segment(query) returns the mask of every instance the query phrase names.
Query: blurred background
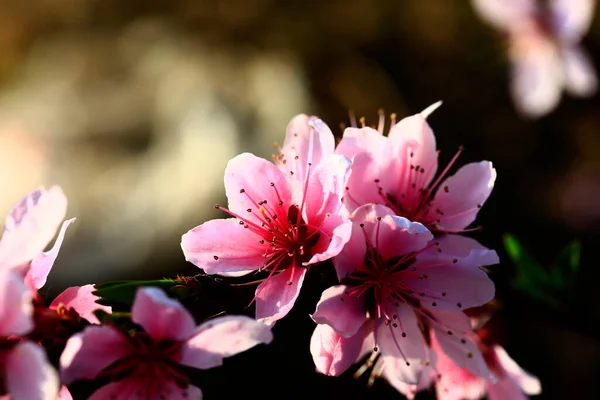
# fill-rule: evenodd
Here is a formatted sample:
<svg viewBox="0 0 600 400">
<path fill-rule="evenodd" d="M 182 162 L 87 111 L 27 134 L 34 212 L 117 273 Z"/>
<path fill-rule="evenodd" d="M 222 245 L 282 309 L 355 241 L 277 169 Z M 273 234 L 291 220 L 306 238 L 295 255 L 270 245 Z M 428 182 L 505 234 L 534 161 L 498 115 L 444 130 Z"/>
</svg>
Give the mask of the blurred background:
<svg viewBox="0 0 600 400">
<path fill-rule="evenodd" d="M 429 118 L 438 140 L 442 161 L 450 159 L 460 144 L 466 146 L 461 161 L 493 160 L 498 172 L 497 185 L 478 218 L 485 229 L 474 237 L 500 253 L 503 263 L 490 269 L 501 299 L 505 346 L 518 363 L 541 378 L 544 394 L 538 398 L 600 398 L 597 382 L 600 377 L 600 299 L 597 251 L 600 237 L 600 97 L 575 99 L 565 95 L 556 111 L 538 120 L 520 118 L 509 97 L 506 45 L 501 35 L 479 19 L 467 0 L 338 0 L 322 1 L 230 0 L 197 1 L 39 0 L 34 2 L 1 0 L 0 5 L 0 169 L 0 214 L 4 215 L 21 196 L 38 185 L 60 184 L 69 198 L 68 216 L 79 218 L 71 227 L 46 289 L 51 295 L 69 286 L 114 279 L 159 278 L 198 271 L 184 260 L 179 244 L 182 233 L 216 216 L 213 203 L 224 203 L 223 172 L 229 158 L 246 151 L 270 158 L 274 141 L 283 141 L 287 123 L 298 112 L 319 115 L 337 135 L 341 135 L 340 123 L 347 123 L 349 108 L 376 124 L 378 108 L 406 117 L 441 99 L 445 104 Z M 268 398 L 327 398 L 331 393 L 350 398 L 403 398 L 395 390 L 378 381 L 372 389 L 349 373 L 339 380 L 316 375 L 307 347 L 314 324 L 309 318 L 319 293 L 305 295 L 294 312 L 277 326 L 275 345 L 237 356 L 203 382 L 206 399 L 224 398 L 241 390 Z M 574 238 L 582 241 L 581 271 L 561 313 L 512 290 L 508 284 L 515 272 L 502 247 L 502 234 L 513 232 L 542 264 L 554 261 L 557 251 Z M 597 17 L 583 43 L 600 69 L 600 22 Z"/>
</svg>

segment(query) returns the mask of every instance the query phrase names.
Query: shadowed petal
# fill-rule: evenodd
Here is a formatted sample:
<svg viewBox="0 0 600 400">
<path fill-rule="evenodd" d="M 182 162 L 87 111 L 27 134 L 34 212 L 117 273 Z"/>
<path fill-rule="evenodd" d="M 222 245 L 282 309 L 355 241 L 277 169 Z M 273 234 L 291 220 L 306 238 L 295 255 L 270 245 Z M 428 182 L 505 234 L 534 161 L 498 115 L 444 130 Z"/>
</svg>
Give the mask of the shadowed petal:
<svg viewBox="0 0 600 400">
<path fill-rule="evenodd" d="M 35 288 L 38 289 L 44 286 L 48 275 L 57 257 L 67 229 L 69 225 L 75 221 L 75 217 L 71 219 L 63 222 L 57 238 L 53 246 L 49 251 L 38 254 L 33 260 L 30 267 L 27 272 L 27 279 L 32 282 Z"/>
<path fill-rule="evenodd" d="M 226 316 L 213 319 L 201 325 L 193 336 L 185 342 L 182 348 L 182 359 L 180 364 L 200 369 L 208 369 L 222 365 L 223 359 L 247 350 L 259 344 L 269 344 L 272 339 L 272 333 L 267 325 L 245 316 Z"/>
<path fill-rule="evenodd" d="M 74 335 L 68 340 L 65 348 L 60 358 L 60 372 L 63 383 L 68 384 L 79 379 L 94 379 L 104 369 L 116 361 L 124 357 L 133 352 L 133 349 L 122 333 L 108 326 L 88 326 L 80 333 Z"/>
<path fill-rule="evenodd" d="M 29 288 L 26 286 L 21 277 L 9 270 L 0 269 L 0 335 L 4 336 L 17 335 L 21 336 L 29 332 L 33 327 L 32 313 L 33 314 L 32 294 Z"/>
<path fill-rule="evenodd" d="M 538 395 L 542 391 L 539 379 L 522 369 L 507 353 L 504 348 L 498 345 L 494 345 L 494 350 L 497 358 L 502 367 L 517 384 L 518 384 L 522 391 L 528 395 Z"/>
<path fill-rule="evenodd" d="M 168 340 L 181 341 L 187 339 L 193 332 L 196 326 L 194 320 L 189 312 L 177 301 L 168 297 L 163 290 L 153 287 L 143 287 L 138 289 L 132 307 L 132 321 L 143 327 L 150 335 L 154 341 Z"/>
<path fill-rule="evenodd" d="M 3 236 L 0 242 L 0 267 L 5 268 L 17 267 L 32 260 L 36 256 L 43 251 L 46 246 L 55 235 L 59 225 L 64 219 L 66 214 L 67 200 L 61 188 L 57 186 L 53 186 L 47 191 L 42 187 L 37 188 L 25 196 L 6 217 Z"/>
<path fill-rule="evenodd" d="M 57 373 L 52 366 L 48 363 L 44 349 L 32 342 L 25 341 L 20 343 L 8 353 L 6 360 L 5 379 L 6 385 L 12 399 L 17 400 L 56 400 L 59 390 L 59 382 Z"/>
<path fill-rule="evenodd" d="M 263 253 L 268 248 L 268 244 L 259 244 L 262 237 L 240 225 L 236 218 L 217 219 L 206 222 L 183 235 L 181 244 L 186 260 L 201 268 L 208 274 L 217 274 L 223 272 L 232 272 L 251 271 L 260 268 L 264 263 Z"/>
<path fill-rule="evenodd" d="M 462 334 L 448 334 L 440 329 L 439 327 L 435 327 L 435 334 L 441 350 L 459 367 L 465 368 L 477 376 L 496 381 L 496 377 L 490 371 L 482 355 L 477 346 L 469 336 Z"/>
<path fill-rule="evenodd" d="M 363 296 L 354 296 L 345 294 L 349 288 L 344 285 L 338 285 L 330 288 L 324 291 L 314 313 L 310 317 L 318 324 L 326 324 L 332 327 L 341 336 L 348 338 L 356 334 L 361 327 L 368 320 L 365 309 Z"/>
<path fill-rule="evenodd" d="M 62 304 L 67 308 L 72 308 L 83 318 L 93 324 L 100 324 L 100 322 L 95 315 L 93 311 L 100 309 L 108 313 L 112 313 L 112 308 L 109 306 L 104 306 L 96 303 L 96 300 L 101 298 L 91 293 L 95 291 L 94 285 L 90 284 L 89 285 L 69 287 L 59 294 L 50 305 L 49 308 L 55 310 Z"/>
<path fill-rule="evenodd" d="M 137 380 L 132 377 L 128 377 L 119 381 L 110 383 L 102 387 L 93 393 L 89 400 L 119 400 L 140 399 L 157 400 L 161 399 L 178 400 L 199 400 L 203 399 L 201 390 L 197 386 L 189 385 L 183 389 L 178 386 L 174 381 L 168 380 L 154 380 L 149 384 L 144 380 Z"/>
<path fill-rule="evenodd" d="M 432 203 L 432 208 L 441 210 L 444 214 L 434 216 L 440 219 L 439 225 L 444 229 L 455 230 L 460 230 L 465 228 L 474 221 L 480 208 L 485 202 L 493 189 L 496 178 L 496 171 L 493 167 L 491 162 L 486 161 L 482 161 L 477 163 L 471 163 L 463 166 L 452 176 L 445 180 L 441 185 L 445 190 L 438 190 Z"/>
<path fill-rule="evenodd" d="M 259 285 L 256 291 L 257 295 L 256 302 L 256 319 L 269 325 L 282 318 L 291 310 L 299 294 L 306 272 L 306 268 L 294 267 L 290 267 L 267 280 Z"/>
<path fill-rule="evenodd" d="M 331 376 L 338 376 L 343 373 L 362 356 L 362 351 L 368 329 L 364 325 L 356 334 L 348 338 L 338 335 L 329 325 L 317 325 L 311 337 L 310 349 L 317 371 L 323 374 Z M 373 344 L 369 347 L 372 352 Z"/>
</svg>

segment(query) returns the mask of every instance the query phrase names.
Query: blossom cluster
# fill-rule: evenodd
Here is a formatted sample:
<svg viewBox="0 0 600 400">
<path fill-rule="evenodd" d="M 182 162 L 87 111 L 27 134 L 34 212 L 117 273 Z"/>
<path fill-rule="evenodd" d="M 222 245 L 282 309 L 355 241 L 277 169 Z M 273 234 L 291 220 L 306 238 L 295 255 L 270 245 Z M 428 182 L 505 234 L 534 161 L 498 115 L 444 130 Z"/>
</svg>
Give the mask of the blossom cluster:
<svg viewBox="0 0 600 400">
<path fill-rule="evenodd" d="M 488 394 L 491 399 L 521 398 L 541 391 L 538 380 L 521 369 L 488 334 L 475 310 L 484 309 L 494 299 L 495 289 L 484 268 L 500 262 L 496 253 L 465 234 L 479 230 L 471 227 L 494 186 L 497 174 L 489 160 L 467 164 L 450 174 L 462 151 L 461 147 L 445 166 L 438 166 L 440 153 L 427 117 L 442 103 L 437 103 L 421 112 L 398 121 L 392 114 L 387 131 L 383 112 L 377 128 L 353 121 L 338 143 L 329 127 L 316 116 L 298 115 L 289 123 L 284 143 L 272 162 L 248 153 L 236 156 L 227 164 L 224 180 L 228 204 L 215 206 L 230 217 L 208 221 L 186 232 L 180 241 L 186 259 L 210 275 L 225 277 L 258 276 L 254 298 L 255 318 L 232 314 L 209 319 L 198 325 L 190 310 L 159 287 L 145 286 L 138 288 L 128 313 L 117 312 L 98 303 L 94 285 L 67 288 L 48 307 L 38 293 L 56 260 L 67 229 L 76 219 L 65 220 L 67 201 L 60 187 L 38 188 L 24 197 L 7 217 L 0 245 L 0 391 L 17 400 L 72 398 L 66 385 L 79 380 L 103 379 L 107 383 L 92 394 L 90 399 L 202 399 L 202 390 L 193 384 L 187 372 L 190 367 L 201 370 L 220 366 L 225 358 L 272 340 L 272 327 L 289 313 L 301 293 L 305 277 L 311 270 L 332 267 L 338 282 L 324 291 L 311 316 L 316 324 L 307 352 L 311 352 L 317 372 L 337 377 L 362 361 L 356 376 L 371 368 L 370 382 L 379 376 L 410 399 L 419 391 L 434 386 L 440 399 L 476 399 Z M 51 250 L 43 252 L 58 230 L 58 236 Z"/>
</svg>

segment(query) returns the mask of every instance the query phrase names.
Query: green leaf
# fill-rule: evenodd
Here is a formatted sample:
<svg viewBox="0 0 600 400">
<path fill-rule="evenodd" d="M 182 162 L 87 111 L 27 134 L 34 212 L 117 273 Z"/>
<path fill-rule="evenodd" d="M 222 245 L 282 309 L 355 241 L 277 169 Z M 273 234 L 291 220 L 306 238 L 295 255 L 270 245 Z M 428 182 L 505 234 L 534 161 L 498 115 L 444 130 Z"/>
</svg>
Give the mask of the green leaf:
<svg viewBox="0 0 600 400">
<path fill-rule="evenodd" d="M 554 286 L 559 290 L 568 292 L 575 279 L 576 274 L 579 268 L 580 263 L 581 245 L 579 241 L 573 241 L 566 246 L 559 254 L 552 267 L 551 276 Z"/>
<path fill-rule="evenodd" d="M 172 288 L 179 284 L 175 281 L 170 279 L 164 279 L 162 280 L 158 280 L 138 281 L 134 280 L 124 281 L 112 281 L 100 283 L 95 285 L 96 290 L 93 294 L 100 297 L 96 302 L 103 305 L 113 306 L 114 305 L 128 306 L 132 304 L 134 298 L 138 288 L 151 286 L 154 287 L 158 287 L 168 292 Z"/>
<path fill-rule="evenodd" d="M 517 266 L 518 278 L 533 285 L 538 284 L 546 285 L 550 284 L 550 280 L 544 268 L 531 256 L 517 239 L 513 235 L 505 234 L 504 237 L 504 244 L 508 254 L 516 265 Z"/>
</svg>

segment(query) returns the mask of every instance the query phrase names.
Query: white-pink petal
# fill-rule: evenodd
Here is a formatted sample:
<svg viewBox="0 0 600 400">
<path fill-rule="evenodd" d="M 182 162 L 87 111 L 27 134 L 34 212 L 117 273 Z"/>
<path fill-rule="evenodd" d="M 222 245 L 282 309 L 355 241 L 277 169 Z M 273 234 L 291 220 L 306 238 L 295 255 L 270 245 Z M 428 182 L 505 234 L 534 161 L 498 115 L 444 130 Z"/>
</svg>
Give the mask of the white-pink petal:
<svg viewBox="0 0 600 400">
<path fill-rule="evenodd" d="M 29 332 L 33 327 L 32 315 L 33 315 L 32 293 L 20 276 L 10 270 L 0 269 L 0 336 L 18 335 L 20 336 Z"/>
<path fill-rule="evenodd" d="M 259 344 L 269 344 L 272 340 L 272 335 L 269 326 L 245 316 L 226 316 L 213 319 L 200 325 L 194 335 L 182 345 L 182 357 L 180 364 L 200 369 L 207 369 L 220 366 L 224 358 L 229 357 L 249 349 Z"/>
<path fill-rule="evenodd" d="M 310 345 L 310 350 L 317 372 L 331 376 L 338 376 L 343 373 L 362 356 L 362 351 L 365 341 L 368 341 L 365 336 L 367 331 L 364 327 L 351 337 L 346 338 L 338 334 L 328 325 L 317 325 L 312 335 Z M 369 350 L 372 351 L 374 344 L 370 343 Z"/>
<path fill-rule="evenodd" d="M 83 318 L 93 324 L 100 324 L 100 322 L 93 312 L 99 309 L 109 313 L 113 312 L 111 306 L 104 306 L 96 303 L 96 300 L 101 298 L 92 293 L 96 290 L 93 284 L 89 284 L 89 285 L 69 287 L 59 294 L 48 307 L 55 310 L 62 304 L 67 308 L 72 308 Z"/>
<path fill-rule="evenodd" d="M 43 348 L 29 341 L 21 342 L 9 352 L 6 357 L 5 383 L 12 400 L 56 400 L 59 390 L 59 384 L 58 375 L 46 358 L 46 354 Z"/>
<path fill-rule="evenodd" d="M 256 319 L 268 325 L 272 325 L 278 320 L 284 317 L 292 308 L 300 292 L 306 272 L 305 268 L 292 266 L 288 268 L 267 280 L 259 285 L 256 290 Z"/>
<path fill-rule="evenodd" d="M 190 337 L 196 328 L 195 321 L 187 309 L 186 309 L 177 301 L 168 297 L 163 290 L 155 287 L 141 287 L 137 292 L 132 307 L 132 321 L 140 325 L 152 338 L 156 342 L 163 340 L 181 341 Z"/>
<path fill-rule="evenodd" d="M 318 324 L 326 324 L 332 327 L 340 336 L 347 338 L 354 336 L 368 319 L 366 314 L 365 305 L 363 296 L 345 295 L 350 288 L 344 285 L 337 285 L 325 290 L 322 294 L 315 311 L 310 317 Z"/>
</svg>

